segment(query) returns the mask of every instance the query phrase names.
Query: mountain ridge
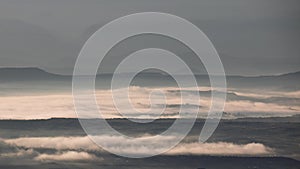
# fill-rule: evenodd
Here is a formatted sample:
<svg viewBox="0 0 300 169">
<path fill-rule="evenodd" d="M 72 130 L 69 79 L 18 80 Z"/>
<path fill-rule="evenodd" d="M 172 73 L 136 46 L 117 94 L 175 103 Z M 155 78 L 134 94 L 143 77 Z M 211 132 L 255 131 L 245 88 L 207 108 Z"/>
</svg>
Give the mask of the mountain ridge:
<svg viewBox="0 0 300 169">
<path fill-rule="evenodd" d="M 65 75 L 52 73 L 40 68 L 36 67 L 0 67 L 0 77 L 1 79 L 4 75 L 8 75 L 11 74 L 16 75 L 16 73 L 28 75 L 30 73 L 33 75 L 42 75 L 42 74 L 50 76 L 70 77 L 73 75 Z M 300 76 L 300 71 L 295 71 L 297 72 L 284 73 L 276 75 L 259 75 L 253 76 L 233 75 L 226 75 L 227 77 L 242 78 L 259 78 L 278 77 L 296 76 Z M 155 72 L 144 72 L 142 74 L 153 75 L 170 76 L 165 73 Z M 104 73 L 100 74 L 97 74 L 97 76 L 108 75 L 113 75 L 113 73 Z M 207 76 L 209 75 L 203 74 L 197 74 L 194 76 Z M 176 76 L 185 76 L 187 75 L 181 74 L 176 74 Z M 127 73 L 123 73 L 126 74 L 132 74 L 129 72 Z M 219 75 L 214 75 L 217 76 Z"/>
<path fill-rule="evenodd" d="M 18 88 L 23 88 L 25 83 L 30 86 L 37 86 L 38 84 L 42 87 L 52 88 L 54 84 L 59 88 L 69 88 L 72 84 L 72 75 L 62 75 L 50 73 L 42 69 L 38 68 L 0 68 L 0 82 L 3 83 L 12 84 L 9 86 L 18 86 Z M 285 73 L 286 74 L 267 76 L 232 76 L 230 75 L 226 76 L 227 86 L 229 88 L 249 89 L 254 90 L 258 89 L 262 90 L 277 91 L 275 90 L 286 91 L 296 91 L 300 90 L 300 84 L 299 86 L 300 76 L 300 70 L 299 72 Z M 185 80 L 187 75 L 173 75 L 173 76 L 158 72 L 141 72 L 132 80 L 131 85 L 136 86 L 144 87 L 167 86 L 177 86 L 175 79 L 180 79 Z M 96 86 L 103 89 L 110 88 L 110 83 L 112 79 L 112 74 L 98 74 L 96 80 Z M 210 86 L 210 79 L 208 75 L 202 75 L 195 75 L 195 78 L 199 86 Z M 119 76 L 121 78 L 127 78 L 130 73 L 124 73 Z M 91 76 L 86 76 L 86 78 L 94 78 Z M 217 75 L 213 77 L 219 78 Z M 8 86 L 3 89 L 9 88 Z"/>
</svg>

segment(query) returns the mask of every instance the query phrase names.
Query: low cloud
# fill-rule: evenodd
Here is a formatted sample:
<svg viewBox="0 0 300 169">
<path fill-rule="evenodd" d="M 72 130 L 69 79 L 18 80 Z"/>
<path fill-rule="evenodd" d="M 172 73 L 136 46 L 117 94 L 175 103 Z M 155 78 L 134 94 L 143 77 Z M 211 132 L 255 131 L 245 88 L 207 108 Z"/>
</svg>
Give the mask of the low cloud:
<svg viewBox="0 0 300 169">
<path fill-rule="evenodd" d="M 16 151 L 12 152 L 1 153 L 0 156 L 0 157 L 5 158 L 10 158 L 15 157 L 13 158 L 25 157 L 29 157 L 33 156 L 37 154 L 37 152 L 36 152 L 32 149 L 17 149 Z"/>
<path fill-rule="evenodd" d="M 34 158 L 35 160 L 42 161 L 90 161 L 99 160 L 99 158 L 92 154 L 90 154 L 86 152 L 68 151 L 65 152 L 53 154 L 40 154 Z"/>
<path fill-rule="evenodd" d="M 87 150 L 96 150 L 100 149 L 99 147 L 92 142 L 89 138 L 90 137 L 84 136 L 86 137 L 25 137 L 13 139 L 9 139 L 3 140 L 5 143 L 21 147 L 32 148 L 45 148 L 49 149 L 66 150 L 78 150 L 82 149 Z"/>
<path fill-rule="evenodd" d="M 166 154 L 171 155 L 234 155 L 249 156 L 254 155 L 252 156 L 263 155 L 268 155 L 273 153 L 272 149 L 263 145 L 264 144 L 256 143 L 242 144 L 242 145 L 230 143 L 223 142 L 219 142 L 217 143 L 197 143 L 181 144 L 166 153 Z"/>
<path fill-rule="evenodd" d="M 59 151 L 70 151 L 70 152 L 61 154 L 47 155 L 40 155 L 36 158 L 41 160 L 54 159 L 67 159 L 67 158 L 76 160 L 76 158 L 81 159 L 89 159 L 93 160 L 96 157 L 86 153 L 76 153 L 73 151 L 103 152 L 104 150 L 91 141 L 87 136 L 83 137 L 33 137 L 10 139 L 5 140 L 6 143 L 12 145 L 19 147 L 32 148 L 42 148 L 55 149 Z M 274 154 L 274 150 L 260 143 L 237 144 L 224 142 L 208 143 L 191 142 L 187 143 L 181 143 L 172 149 L 164 153 L 164 155 L 214 155 L 231 156 L 235 155 L 242 156 L 256 156 L 261 155 L 261 156 Z M 161 152 L 163 147 L 167 147 L 174 138 L 173 136 L 164 136 L 158 137 L 153 143 L 146 146 L 136 146 L 139 144 L 132 144 L 122 137 L 118 137 L 114 136 L 105 135 L 103 136 L 96 136 L 95 138 L 113 151 L 118 152 L 125 154 L 147 154 L 155 152 Z M 145 136 L 140 139 L 137 143 L 145 141 L 147 137 Z"/>
<path fill-rule="evenodd" d="M 199 117 L 203 118 L 207 116 L 207 113 L 211 105 L 210 90 L 191 88 L 185 88 L 181 89 L 174 87 L 159 87 L 154 89 L 165 93 L 165 98 L 160 96 L 160 92 L 153 92 L 153 88 L 141 87 L 133 87 L 129 87 L 130 103 L 136 111 L 132 111 L 131 107 L 126 101 L 128 98 L 126 94 L 127 88 L 116 89 L 116 93 L 124 93 L 123 97 L 118 97 L 119 101 L 118 108 L 132 118 L 147 118 L 152 119 L 157 117 L 168 118 L 193 117 L 187 114 L 178 115 L 180 106 L 183 106 L 184 112 L 193 113 L 197 113 L 199 107 Z M 1 114 L 0 119 L 46 119 L 54 117 L 69 118 L 77 118 L 74 108 L 72 95 L 69 93 L 63 93 L 59 94 L 49 94 L 26 96 L 1 96 L 0 109 Z M 234 114 L 239 113 L 245 113 L 245 116 L 252 117 L 256 113 L 264 114 L 265 113 L 272 114 L 272 116 L 287 116 L 297 114 L 300 112 L 300 107 L 298 103 L 300 98 L 300 91 L 290 92 L 269 92 L 252 93 L 240 91 L 235 91 L 231 88 L 227 96 L 227 100 L 225 108 L 225 112 L 231 113 L 233 118 L 239 118 Z M 112 90 L 97 90 L 96 93 L 97 102 L 103 114 L 103 118 L 122 118 L 112 99 Z M 185 92 L 189 97 L 185 102 L 181 102 L 180 95 L 180 91 Z M 200 93 L 201 98 L 199 102 L 194 93 Z"/>
</svg>

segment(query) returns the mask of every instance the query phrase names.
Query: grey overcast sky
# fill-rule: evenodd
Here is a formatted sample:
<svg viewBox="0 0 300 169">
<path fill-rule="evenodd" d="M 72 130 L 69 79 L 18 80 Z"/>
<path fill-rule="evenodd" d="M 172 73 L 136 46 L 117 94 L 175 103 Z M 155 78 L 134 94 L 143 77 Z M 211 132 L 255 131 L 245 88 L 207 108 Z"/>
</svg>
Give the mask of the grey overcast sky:
<svg viewBox="0 0 300 169">
<path fill-rule="evenodd" d="M 198 26 L 211 40 L 219 53 L 227 74 L 242 75 L 262 75 L 286 73 L 300 70 L 300 0 L 294 0 L 171 0 L 77 0 L 0 0 L 0 67 L 38 67 L 54 73 L 71 74 L 78 54 L 82 46 L 92 33 L 105 24 L 121 16 L 139 12 L 161 12 L 170 13 L 186 19 Z M 106 63 L 105 71 L 110 72 L 110 65 Z M 123 55 L 122 49 L 114 55 Z M 192 64 L 191 66 L 197 68 L 199 64 Z M 178 51 L 184 53 L 186 51 Z"/>
</svg>

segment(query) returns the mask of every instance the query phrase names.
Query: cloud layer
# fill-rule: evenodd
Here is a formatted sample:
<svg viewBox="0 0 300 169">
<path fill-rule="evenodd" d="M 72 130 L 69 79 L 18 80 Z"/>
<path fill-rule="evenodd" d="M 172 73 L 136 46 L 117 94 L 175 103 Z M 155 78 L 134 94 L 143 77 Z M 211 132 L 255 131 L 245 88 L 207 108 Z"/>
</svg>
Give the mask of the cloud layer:
<svg viewBox="0 0 300 169">
<path fill-rule="evenodd" d="M 184 102 L 181 101 L 179 88 L 171 87 L 167 87 L 155 88 L 155 91 L 161 92 L 153 92 L 153 88 L 137 87 L 129 87 L 129 93 L 130 103 L 137 112 L 132 112 L 126 101 L 128 98 L 126 94 L 124 97 L 118 97 L 119 101 L 118 109 L 114 105 L 112 98 L 112 90 L 100 90 L 96 91 L 96 96 L 98 104 L 105 118 L 119 118 L 123 117 L 118 110 L 119 109 L 129 117 L 136 118 L 153 118 L 157 117 L 164 118 L 168 118 L 189 117 L 190 114 L 196 112 L 199 107 L 199 117 L 206 117 L 211 101 L 210 94 L 210 90 L 206 88 L 195 89 L 191 88 L 182 89 L 183 93 L 187 94 L 189 99 Z M 286 116 L 296 114 L 300 112 L 300 106 L 297 104 L 300 99 L 299 91 L 291 93 L 278 92 L 268 93 L 261 92 L 253 93 L 229 91 L 227 96 L 227 100 L 224 111 L 231 115 L 224 118 L 231 118 L 259 116 Z M 0 96 L 0 110 L 1 112 L 0 119 L 46 119 L 54 117 L 69 118 L 77 118 L 74 108 L 72 95 L 68 93 L 62 93 L 60 94 L 50 94 L 26 96 Z M 180 116 L 178 114 L 180 106 L 183 106 L 186 113 Z M 125 93 L 128 89 L 117 89 L 117 93 Z M 201 101 L 199 101 L 194 93 L 200 92 Z M 162 93 L 166 97 L 161 97 Z"/>
<path fill-rule="evenodd" d="M 73 160 L 80 159 L 88 160 L 96 159 L 95 156 L 88 154 L 88 152 L 106 152 L 94 143 L 86 136 L 84 137 L 28 137 L 12 139 L 7 139 L 3 141 L 10 145 L 24 148 L 33 149 L 39 148 L 54 149 L 63 153 L 54 154 L 50 155 L 45 155 L 47 154 L 37 156 L 36 159 L 41 160 L 54 159 L 52 160 L 59 159 L 65 160 L 68 159 Z M 172 149 L 164 153 L 164 155 L 214 155 L 231 156 L 235 155 L 244 156 L 259 156 L 270 155 L 274 154 L 274 150 L 260 143 L 236 144 L 223 142 L 209 143 L 189 142 L 181 143 Z M 126 141 L 123 137 L 118 137 L 105 135 L 103 136 L 96 136 L 95 139 L 100 140 L 105 146 L 110 148 L 110 150 L 127 154 L 147 154 L 155 152 L 159 152 L 175 138 L 171 137 L 158 137 L 156 141 L 146 146 L 137 146 L 136 144 L 132 144 Z M 144 142 L 147 136 L 143 136 L 139 142 Z"/>
</svg>

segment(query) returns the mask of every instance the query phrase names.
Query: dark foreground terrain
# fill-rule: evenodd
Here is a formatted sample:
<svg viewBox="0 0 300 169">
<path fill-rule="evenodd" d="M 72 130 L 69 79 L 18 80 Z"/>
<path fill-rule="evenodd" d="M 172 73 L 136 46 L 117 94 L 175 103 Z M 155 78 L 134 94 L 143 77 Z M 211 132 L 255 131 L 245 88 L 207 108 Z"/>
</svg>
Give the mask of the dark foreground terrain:
<svg viewBox="0 0 300 169">
<path fill-rule="evenodd" d="M 300 139 L 300 124 L 298 120 L 299 116 L 287 118 L 249 119 L 223 120 L 211 138 L 209 139 L 208 143 L 227 142 L 237 144 L 260 143 L 273 149 L 274 153 L 270 155 L 248 155 L 244 156 L 220 155 L 216 156 L 204 155 L 192 155 L 188 154 L 176 155 L 162 155 L 149 158 L 139 159 L 132 159 L 115 156 L 106 152 L 89 150 L 88 152 L 99 159 L 97 160 L 36 160 L 36 155 L 45 153 L 50 154 L 56 154 L 60 149 L 43 148 L 43 146 L 30 148 L 12 144 L 8 144 L 6 140 L 19 138 L 36 137 L 40 138 L 47 137 L 82 137 L 86 136 L 81 127 L 77 119 L 66 119 L 32 120 L 28 121 L 20 120 L 4 120 L 0 121 L 0 169 L 45 169 L 74 169 L 78 168 L 91 169 L 97 168 L 106 169 L 116 169 L 120 168 L 137 169 L 163 168 L 172 169 L 271 169 L 300 169 L 300 149 L 299 145 Z M 138 125 L 123 119 L 108 120 L 112 126 L 119 131 L 129 135 L 139 135 L 144 133 L 151 134 L 158 134 L 172 124 L 173 120 L 156 120 L 155 123 Z M 201 130 L 203 124 L 203 120 L 198 120 L 187 138 L 184 142 L 189 142 L 198 136 Z M 76 149 L 76 151 L 85 151 Z"/>
<path fill-rule="evenodd" d="M 90 169 L 116 169 L 120 168 L 129 169 L 300 169 L 300 162 L 292 159 L 279 157 L 224 157 L 202 156 L 158 156 L 145 159 L 125 159 L 116 157 L 112 157 L 113 160 L 111 161 L 95 163 L 79 163 L 73 162 L 37 164 L 27 165 L 6 165 L 4 164 L 0 166 L 1 169 L 75 169 L 79 168 Z"/>
</svg>

